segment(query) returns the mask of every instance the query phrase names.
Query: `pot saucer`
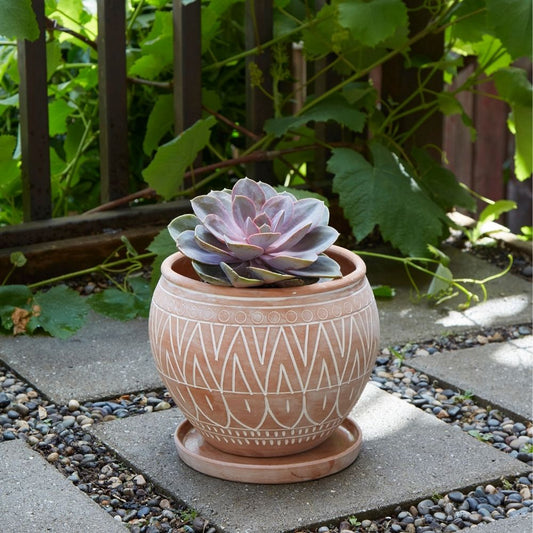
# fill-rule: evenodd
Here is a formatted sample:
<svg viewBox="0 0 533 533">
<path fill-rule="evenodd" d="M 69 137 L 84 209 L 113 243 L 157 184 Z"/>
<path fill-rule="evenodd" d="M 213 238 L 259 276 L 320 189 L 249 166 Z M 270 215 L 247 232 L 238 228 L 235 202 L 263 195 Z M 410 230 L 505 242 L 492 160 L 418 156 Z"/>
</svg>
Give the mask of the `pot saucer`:
<svg viewBox="0 0 533 533">
<path fill-rule="evenodd" d="M 207 443 L 198 431 L 186 420 L 179 425 L 173 437 L 180 457 L 187 465 L 198 471 L 211 476 L 227 480 L 250 483 L 271 484 L 302 482 L 321 478 L 336 473 L 350 465 L 358 456 L 362 443 L 362 434 L 359 426 L 353 419 L 347 418 L 325 442 L 310 450 L 292 455 L 276 457 L 247 457 L 230 454 L 219 450 Z"/>
</svg>

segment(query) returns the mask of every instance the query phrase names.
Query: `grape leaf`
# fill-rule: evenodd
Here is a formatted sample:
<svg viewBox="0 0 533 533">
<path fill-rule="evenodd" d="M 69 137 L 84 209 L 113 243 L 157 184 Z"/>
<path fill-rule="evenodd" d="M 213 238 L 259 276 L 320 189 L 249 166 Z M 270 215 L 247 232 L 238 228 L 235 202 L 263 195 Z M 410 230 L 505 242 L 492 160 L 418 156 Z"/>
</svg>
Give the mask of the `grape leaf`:
<svg viewBox="0 0 533 533">
<path fill-rule="evenodd" d="M 150 155 L 156 148 L 163 136 L 170 131 L 174 122 L 173 95 L 159 95 L 157 100 L 152 109 L 148 118 L 145 137 L 143 143 L 143 150 L 145 154 Z"/>
<path fill-rule="evenodd" d="M 176 243 L 170 234 L 167 228 L 165 228 L 154 238 L 146 249 L 156 254 L 156 257 L 152 263 L 152 272 L 150 285 L 152 291 L 154 290 L 160 277 L 160 271 L 161 265 L 164 259 L 177 251 Z"/>
<path fill-rule="evenodd" d="M 339 16 L 339 21 L 341 25 L 349 29 L 354 37 L 364 45 L 369 47 L 373 47 L 394 34 L 397 28 L 408 24 L 407 11 L 405 4 L 400 0 L 373 0 L 369 2 L 365 0 L 348 0 L 338 4 Z"/>
<path fill-rule="evenodd" d="M 375 142 L 370 146 L 373 164 L 369 163 L 362 155 L 348 148 L 335 148 L 328 162 L 328 170 L 334 174 L 333 189 L 339 196 L 339 202 L 352 227 L 355 237 L 360 240 L 365 237 L 378 225 L 384 240 L 388 241 L 406 255 L 419 256 L 427 255 L 427 244 L 438 244 L 446 229 L 446 216 L 443 210 L 433 202 L 406 172 L 396 157 L 383 145 Z"/>
<path fill-rule="evenodd" d="M 113 287 L 92 295 L 88 297 L 88 303 L 93 310 L 108 317 L 124 321 L 130 320 L 136 317 L 138 313 L 136 298 L 134 294 L 130 292 L 126 292 Z"/>
<path fill-rule="evenodd" d="M 61 285 L 52 288 L 46 292 L 39 292 L 34 296 L 33 307 L 33 315 L 28 325 L 28 331 L 33 332 L 38 328 L 42 328 L 52 336 L 64 339 L 69 337 L 73 334 L 84 324 L 85 318 L 88 312 L 88 307 L 85 299 L 81 298 L 77 292 L 66 286 Z"/>
<path fill-rule="evenodd" d="M 49 104 L 49 130 L 50 136 L 66 133 L 67 131 L 67 125 L 66 121 L 69 116 L 74 113 L 75 109 L 69 106 L 65 100 L 55 100 Z"/>
<path fill-rule="evenodd" d="M 16 308 L 25 309 L 29 310 L 33 295 L 30 289 L 24 285 L 5 285 L 0 287 L 0 323 L 3 329 L 8 330 L 12 330 L 13 326 L 13 321 L 12 317 L 13 313 Z"/>
<path fill-rule="evenodd" d="M 471 211 L 476 211 L 476 203 L 473 197 L 460 185 L 455 176 L 451 171 L 443 167 L 425 151 L 423 149 L 413 148 L 413 154 L 419 174 L 419 183 L 429 197 L 444 210 L 448 211 L 454 207 L 463 207 Z"/>
<path fill-rule="evenodd" d="M 2 14 L 0 18 L 0 34 L 11 39 L 26 39 L 33 41 L 37 39 L 40 34 L 35 15 L 32 8 L 31 0 L 18 0 L 14 3 L 13 0 L 0 0 L 0 13 Z"/>
<path fill-rule="evenodd" d="M 487 13 L 489 24 L 492 26 L 494 35 L 499 38 L 513 59 L 515 59 L 525 56 L 532 58 L 532 5 L 531 0 L 487 0 Z"/>
<path fill-rule="evenodd" d="M 280 137 L 290 129 L 294 129 L 310 121 L 325 122 L 329 120 L 333 120 L 359 134 L 363 129 L 365 121 L 365 115 L 347 103 L 345 98 L 340 95 L 336 95 L 319 103 L 306 112 L 298 116 L 294 116 L 277 118 L 267 120 L 265 124 L 265 131 Z"/>
<path fill-rule="evenodd" d="M 216 121 L 213 115 L 198 121 L 174 139 L 158 148 L 153 160 L 143 172 L 143 177 L 151 187 L 167 200 L 175 196 L 183 180 L 185 169 L 193 163 L 198 152 L 206 146 L 209 140 L 210 130 Z"/>
</svg>

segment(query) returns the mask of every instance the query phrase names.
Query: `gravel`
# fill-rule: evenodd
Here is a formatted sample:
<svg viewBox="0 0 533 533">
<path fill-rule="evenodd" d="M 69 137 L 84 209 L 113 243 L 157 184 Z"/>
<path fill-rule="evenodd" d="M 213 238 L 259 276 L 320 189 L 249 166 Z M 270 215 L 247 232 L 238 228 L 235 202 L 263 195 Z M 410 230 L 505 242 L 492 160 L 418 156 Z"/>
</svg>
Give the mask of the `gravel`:
<svg viewBox="0 0 533 533">
<path fill-rule="evenodd" d="M 0 440 L 23 439 L 57 468 L 74 484 L 118 520 L 125 523 L 133 533 L 173 532 L 178 533 L 215 533 L 215 527 L 188 509 L 160 493 L 143 475 L 124 464 L 86 430 L 94 424 L 174 407 L 173 401 L 165 390 L 123 396 L 109 400 L 81 403 L 74 398 L 65 405 L 54 404 L 4 366 L 0 365 Z M 531 334 L 531 325 L 524 324 L 518 326 L 488 329 L 474 333 L 440 337 L 427 342 L 382 349 L 371 377 L 377 386 L 450 424 L 458 426 L 473 437 L 533 466 L 533 426 L 530 421 L 511 418 L 477 401 L 466 392 L 441 387 L 425 375 L 409 367 L 409 358 L 493 342 L 500 342 Z M 418 502 L 406 509 L 397 508 L 393 515 L 372 520 L 352 517 L 335 525 L 322 525 L 314 533 L 343 532 L 451 532 L 514 515 L 533 511 L 532 487 L 533 473 L 526 477 L 501 480 L 498 486 L 491 485 L 481 486 L 467 493 L 455 491 Z M 294 530 L 303 533 L 311 530 Z"/>
</svg>

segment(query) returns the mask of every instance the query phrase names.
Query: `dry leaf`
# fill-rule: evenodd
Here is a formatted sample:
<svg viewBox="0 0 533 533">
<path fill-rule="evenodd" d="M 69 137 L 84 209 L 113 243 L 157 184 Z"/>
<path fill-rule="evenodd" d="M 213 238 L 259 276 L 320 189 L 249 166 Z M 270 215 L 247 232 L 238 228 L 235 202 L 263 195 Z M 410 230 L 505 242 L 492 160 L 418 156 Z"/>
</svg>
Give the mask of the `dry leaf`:
<svg viewBox="0 0 533 533">
<path fill-rule="evenodd" d="M 26 332 L 27 325 L 31 317 L 31 314 L 28 310 L 16 307 L 13 311 L 11 317 L 13 324 L 13 335 L 18 335 Z"/>
<path fill-rule="evenodd" d="M 42 406 L 38 406 L 38 413 L 40 420 L 43 420 L 47 418 L 48 416 L 47 410 Z"/>
</svg>

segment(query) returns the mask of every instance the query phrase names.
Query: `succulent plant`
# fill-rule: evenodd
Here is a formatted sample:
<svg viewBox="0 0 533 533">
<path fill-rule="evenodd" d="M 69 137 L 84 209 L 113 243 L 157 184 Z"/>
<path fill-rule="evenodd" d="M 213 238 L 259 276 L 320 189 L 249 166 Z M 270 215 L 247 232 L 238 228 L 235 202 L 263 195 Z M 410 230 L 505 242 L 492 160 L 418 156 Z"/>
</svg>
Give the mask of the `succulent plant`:
<svg viewBox="0 0 533 533">
<path fill-rule="evenodd" d="M 185 214 L 176 218 L 169 224 L 168 228 L 180 251 L 191 260 L 194 268 L 202 280 L 212 284 L 239 287 L 251 287 L 263 285 L 280 284 L 297 279 L 313 282 L 323 278 L 341 278 L 340 266 L 323 252 L 336 241 L 339 234 L 334 228 L 328 226 L 329 212 L 323 201 L 313 198 L 298 199 L 289 192 L 278 192 L 268 184 L 243 178 L 234 185 L 232 190 L 212 191 L 208 194 L 196 197 L 191 202 L 194 214 Z"/>
</svg>

